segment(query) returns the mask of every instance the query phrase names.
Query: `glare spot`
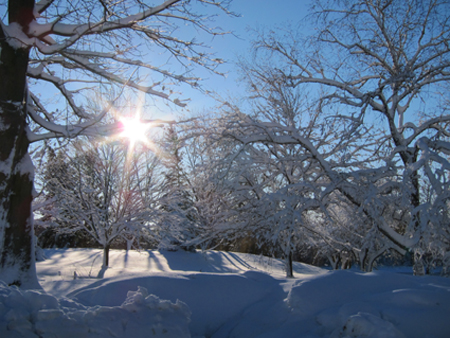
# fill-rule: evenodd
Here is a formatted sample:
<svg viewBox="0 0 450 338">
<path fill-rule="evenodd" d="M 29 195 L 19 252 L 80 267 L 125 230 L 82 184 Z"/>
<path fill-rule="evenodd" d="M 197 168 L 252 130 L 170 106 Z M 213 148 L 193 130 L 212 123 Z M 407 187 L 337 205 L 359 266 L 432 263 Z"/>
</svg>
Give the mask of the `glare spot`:
<svg viewBox="0 0 450 338">
<path fill-rule="evenodd" d="M 148 123 L 142 123 L 138 117 L 133 119 L 121 119 L 122 126 L 122 130 L 121 137 L 128 138 L 132 143 L 141 142 L 147 142 L 147 133 L 152 124 Z"/>
</svg>

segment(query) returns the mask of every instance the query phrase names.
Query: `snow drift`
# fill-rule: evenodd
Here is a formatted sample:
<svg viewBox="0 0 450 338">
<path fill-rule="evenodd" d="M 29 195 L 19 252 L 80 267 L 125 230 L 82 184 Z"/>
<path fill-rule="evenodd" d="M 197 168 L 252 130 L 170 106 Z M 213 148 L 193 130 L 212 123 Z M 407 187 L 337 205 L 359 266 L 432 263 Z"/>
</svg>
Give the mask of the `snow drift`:
<svg viewBox="0 0 450 338">
<path fill-rule="evenodd" d="M 370 273 L 358 273 L 346 270 L 340 270 L 317 276 L 305 281 L 299 281 L 295 283 L 289 292 L 286 302 L 298 316 L 314 317 L 316 322 L 322 326 L 322 331 L 329 333 L 331 338 L 349 337 L 394 338 L 419 337 L 446 337 L 450 332 L 448 321 L 450 317 L 450 289 L 444 289 L 440 283 L 449 281 L 440 277 L 417 277 L 388 272 L 379 271 Z"/>
<path fill-rule="evenodd" d="M 137 291 L 128 291 L 126 300 L 119 306 L 112 307 L 102 306 L 87 307 L 66 298 L 58 299 L 42 291 L 34 290 L 21 290 L 16 287 L 9 287 L 4 283 L 0 281 L 0 337 L 16 338 L 23 337 L 31 338 L 36 337 L 90 338 L 105 337 L 125 338 L 130 337 L 190 337 L 188 326 L 190 319 L 190 311 L 186 304 L 179 301 L 174 303 L 160 299 L 153 295 L 149 295 L 145 288 L 139 286 Z"/>
<path fill-rule="evenodd" d="M 47 260 L 37 263 L 38 279 L 45 291 L 26 291 L 0 284 L 0 338 L 26 337 L 60 338 L 73 337 L 149 337 L 270 338 L 365 338 L 439 338 L 450 337 L 450 279 L 434 276 L 414 277 L 410 267 L 388 268 L 370 273 L 362 273 L 355 271 L 331 271 L 294 262 L 295 278 L 285 278 L 284 263 L 275 259 L 247 254 L 212 251 L 199 252 L 129 251 L 111 250 L 111 267 L 106 270 L 103 279 L 94 278 L 102 266 L 102 251 L 95 249 L 53 249 L 44 251 Z"/>
</svg>

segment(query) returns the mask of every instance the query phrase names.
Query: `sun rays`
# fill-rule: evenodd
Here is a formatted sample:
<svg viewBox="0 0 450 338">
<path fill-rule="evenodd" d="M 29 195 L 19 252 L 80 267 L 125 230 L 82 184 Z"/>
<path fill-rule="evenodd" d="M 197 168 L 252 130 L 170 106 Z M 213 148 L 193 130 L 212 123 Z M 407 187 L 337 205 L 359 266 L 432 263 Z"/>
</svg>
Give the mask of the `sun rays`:
<svg viewBox="0 0 450 338">
<path fill-rule="evenodd" d="M 105 122 L 111 127 L 111 133 L 106 137 L 100 137 L 95 141 L 99 144 L 104 144 L 108 143 L 112 145 L 123 147 L 126 158 L 126 166 L 130 165 L 134 158 L 138 158 L 147 153 L 152 153 L 157 157 L 162 156 L 163 151 L 158 145 L 158 140 L 161 136 L 162 132 L 161 128 L 164 124 L 165 118 L 161 119 L 161 113 L 155 120 L 154 113 L 148 112 L 148 109 L 154 109 L 145 104 L 145 99 L 139 95 L 132 95 L 132 93 L 127 93 L 120 101 L 115 104 L 115 107 L 110 109 Z M 105 102 L 103 97 L 96 97 L 100 104 Z"/>
<path fill-rule="evenodd" d="M 128 119 L 124 118 L 119 121 L 122 125 L 122 131 L 120 135 L 121 137 L 126 138 L 132 143 L 142 142 L 145 143 L 148 141 L 147 133 L 152 126 L 151 123 L 146 123 L 141 121 L 139 116 L 135 116 L 134 118 Z"/>
</svg>

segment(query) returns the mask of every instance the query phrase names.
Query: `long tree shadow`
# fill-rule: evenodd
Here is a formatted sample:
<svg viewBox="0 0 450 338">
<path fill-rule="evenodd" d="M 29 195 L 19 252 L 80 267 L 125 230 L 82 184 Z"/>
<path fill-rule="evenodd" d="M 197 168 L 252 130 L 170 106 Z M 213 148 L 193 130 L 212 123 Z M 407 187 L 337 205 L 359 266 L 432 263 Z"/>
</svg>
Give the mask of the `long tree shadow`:
<svg viewBox="0 0 450 338">
<path fill-rule="evenodd" d="M 147 269 L 150 270 L 154 267 L 151 265 L 155 264 L 155 268 L 158 270 L 163 271 L 165 270 L 164 267 L 156 255 L 150 250 L 147 251 L 148 255 L 148 258 Z"/>
<path fill-rule="evenodd" d="M 165 258 L 171 270 L 180 271 L 195 271 L 204 272 L 227 273 L 235 272 L 243 269 L 239 267 L 234 263 L 227 256 L 215 251 L 193 252 L 189 252 L 177 251 L 177 252 L 161 250 L 159 253 Z M 230 268 L 229 264 L 223 264 L 227 261 L 237 268 Z"/>
<path fill-rule="evenodd" d="M 108 268 L 107 266 L 102 266 L 102 267 L 98 273 L 97 278 L 102 279 L 103 279 L 106 272 Z"/>
<path fill-rule="evenodd" d="M 124 268 L 127 268 L 128 266 L 129 254 L 129 250 L 126 250 L 124 257 Z"/>
<path fill-rule="evenodd" d="M 252 266 L 245 261 L 238 255 L 232 252 L 218 252 L 223 256 L 234 266 L 238 269 L 240 270 L 244 270 L 243 268 L 247 269 L 248 270 L 255 270 L 256 268 Z M 236 261 L 236 262 L 234 262 L 229 258 L 231 257 Z M 239 267 L 236 263 L 237 262 L 238 264 L 239 262 L 240 266 Z"/>
</svg>

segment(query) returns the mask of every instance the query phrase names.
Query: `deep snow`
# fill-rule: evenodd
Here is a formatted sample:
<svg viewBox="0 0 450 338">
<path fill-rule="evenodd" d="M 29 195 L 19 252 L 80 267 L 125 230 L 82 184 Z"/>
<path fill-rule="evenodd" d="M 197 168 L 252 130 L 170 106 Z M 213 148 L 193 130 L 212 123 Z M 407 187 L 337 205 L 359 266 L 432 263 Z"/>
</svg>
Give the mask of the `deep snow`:
<svg viewBox="0 0 450 338">
<path fill-rule="evenodd" d="M 450 337 L 450 279 L 434 276 L 416 277 L 391 269 L 363 274 L 356 271 L 330 271 L 298 263 L 294 263 L 295 279 L 284 279 L 283 263 L 277 260 L 246 254 L 211 251 L 192 253 L 186 252 L 126 251 L 110 250 L 110 268 L 101 272 L 102 250 L 79 249 L 57 250 L 45 250 L 46 260 L 37 264 L 39 281 L 47 293 L 35 291 L 23 291 L 0 284 L 0 337 L 31 337 L 39 337 L 30 333 L 38 333 L 43 337 L 107 337 L 191 337 L 416 337 Z M 93 278 L 104 272 L 104 279 Z"/>
</svg>

